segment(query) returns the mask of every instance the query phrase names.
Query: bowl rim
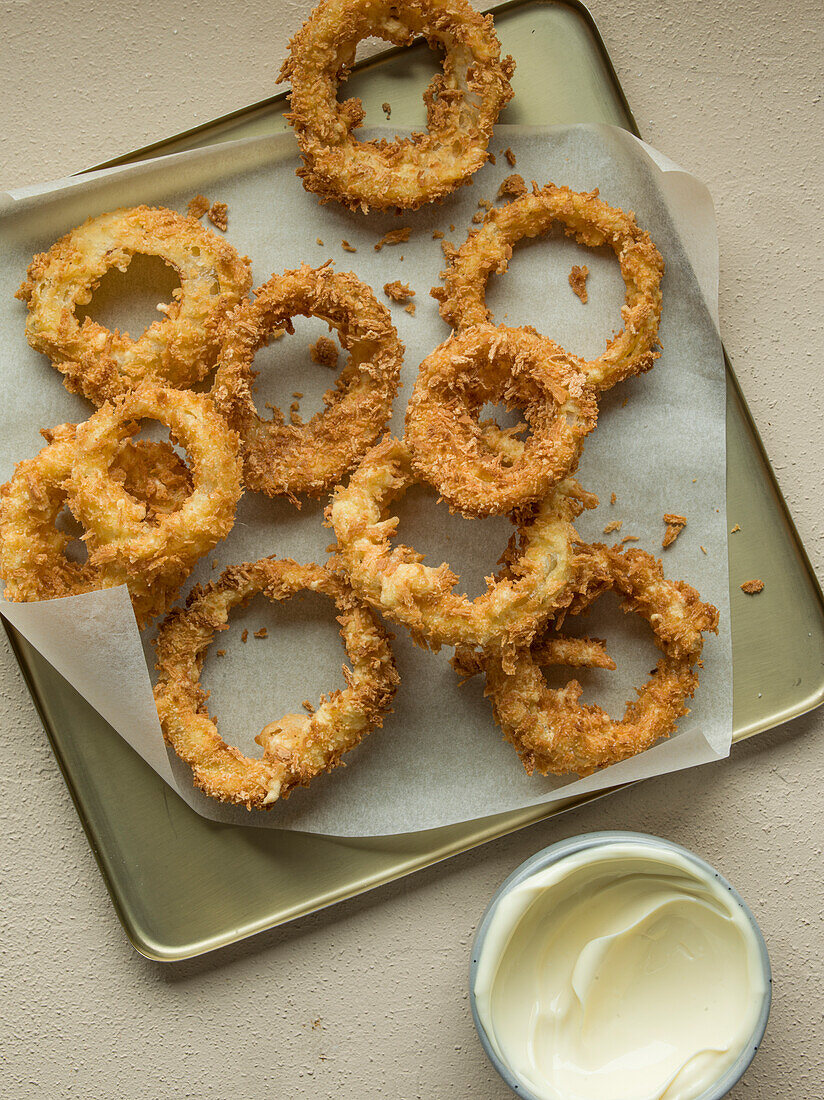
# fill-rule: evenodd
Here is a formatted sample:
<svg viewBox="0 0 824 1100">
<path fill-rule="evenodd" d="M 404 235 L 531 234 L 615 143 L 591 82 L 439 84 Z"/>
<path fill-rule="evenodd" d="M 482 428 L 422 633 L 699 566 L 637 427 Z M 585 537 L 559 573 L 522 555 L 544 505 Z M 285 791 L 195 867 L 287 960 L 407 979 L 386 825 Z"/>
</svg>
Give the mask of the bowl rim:
<svg viewBox="0 0 824 1100">
<path fill-rule="evenodd" d="M 682 856 L 725 888 L 742 911 L 754 933 L 765 978 L 765 991 L 759 1015 L 751 1036 L 736 1060 L 716 1082 L 698 1096 L 694 1100 L 721 1100 L 743 1076 L 753 1060 L 766 1030 L 772 999 L 772 971 L 764 936 L 750 908 L 735 888 L 710 864 L 692 851 L 663 837 L 634 831 L 607 830 L 580 834 L 557 842 L 539 851 L 515 868 L 494 893 L 480 920 L 472 943 L 469 973 L 469 1001 L 474 1024 L 485 1053 L 504 1082 L 523 1100 L 541 1100 L 497 1055 L 481 1021 L 477 1008 L 475 987 L 480 956 L 492 918 L 502 898 L 514 888 L 535 873 L 580 851 L 615 844 L 636 844 L 640 847 L 662 847 Z"/>
</svg>

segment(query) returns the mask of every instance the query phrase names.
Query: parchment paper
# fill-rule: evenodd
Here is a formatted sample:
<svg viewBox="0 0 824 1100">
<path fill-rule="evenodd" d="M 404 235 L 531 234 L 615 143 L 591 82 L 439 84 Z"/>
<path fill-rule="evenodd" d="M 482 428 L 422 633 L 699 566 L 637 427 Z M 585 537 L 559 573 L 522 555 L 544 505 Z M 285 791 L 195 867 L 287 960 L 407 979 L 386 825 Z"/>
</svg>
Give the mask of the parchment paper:
<svg viewBox="0 0 824 1100">
<path fill-rule="evenodd" d="M 291 135 L 242 141 L 16 191 L 0 197 L 0 312 L 2 424 L 0 480 L 42 447 L 39 428 L 89 416 L 90 405 L 64 391 L 59 374 L 24 340 L 25 307 L 12 298 L 31 256 L 87 217 L 125 204 L 164 204 L 182 210 L 197 191 L 229 204 L 229 241 L 252 257 L 255 286 L 276 270 L 333 259 L 338 270 L 352 270 L 382 297 L 382 284 L 398 278 L 415 289 L 416 316 L 390 306 L 407 353 L 391 428 L 401 433 L 405 405 L 419 362 L 449 333 L 428 293 L 444 263 L 435 228 L 460 245 L 481 199 L 494 199 L 501 180 L 513 171 L 542 184 L 550 180 L 586 191 L 598 186 L 607 201 L 635 211 L 666 259 L 661 358 L 653 371 L 603 394 L 597 428 L 587 441 L 578 477 L 602 502 L 577 524 L 584 538 L 611 541 L 635 534 L 638 545 L 659 555 L 665 511 L 686 514 L 689 525 L 663 557 L 668 575 L 689 581 L 721 610 L 720 634 L 707 640 L 700 690 L 675 736 L 641 755 L 578 782 L 527 776 L 495 724 L 479 678 L 460 688 L 445 651 L 435 655 L 415 648 L 400 626 L 393 646 L 402 680 L 393 715 L 336 769 L 267 814 L 222 807 L 193 790 L 189 771 L 165 750 L 151 698 L 149 673 L 124 589 L 35 604 L 2 604 L 2 612 L 195 810 L 216 820 L 350 836 L 380 835 L 438 827 L 699 764 L 728 754 L 731 736 L 731 663 L 725 498 L 725 378 L 717 327 L 717 245 L 711 200 L 704 185 L 622 130 L 597 125 L 546 129 L 498 128 L 491 148 L 498 154 L 509 145 L 518 157 L 515 170 L 501 157 L 444 204 L 408 215 L 357 216 L 306 194 L 295 176 L 296 148 Z M 224 738 L 248 751 L 262 725 L 342 684 L 340 647 L 330 605 L 315 596 L 274 607 L 256 599 L 215 645 L 203 676 Z M 487 300 L 498 321 L 533 325 L 572 351 L 595 356 L 620 323 L 623 284 L 612 252 L 582 248 L 559 236 L 520 245 L 506 275 L 492 279 Z M 332 535 L 322 524 L 324 501 L 294 506 L 248 493 L 241 500 L 234 532 L 198 568 L 192 580 L 208 580 L 228 564 L 269 554 L 324 562 Z M 448 560 L 475 596 L 505 545 L 511 527 L 505 519 L 469 521 L 453 517 L 432 492 L 414 489 L 402 502 L 399 538 L 426 552 L 428 561 Z M 620 670 L 580 674 L 587 701 L 597 701 L 616 713 L 648 675 L 656 654 L 645 623 L 619 615 L 608 596 L 568 629 L 605 637 Z M 308 346 L 326 327 L 308 321 L 258 355 L 260 409 L 267 400 L 286 408 L 300 391 L 302 415 L 311 416 L 334 375 L 309 360 Z M 92 304 L 99 320 L 137 334 L 148 319 L 139 313 L 140 288 L 125 298 L 104 283 Z M 574 297 L 567 278 L 573 263 L 589 266 L 588 305 Z M 372 246 L 385 231 L 412 225 L 410 242 L 378 252 Z M 602 527 L 620 518 L 621 530 L 604 537 Z M 141 640 L 151 666 L 151 628 Z M 253 637 L 265 625 L 268 638 Z"/>
</svg>

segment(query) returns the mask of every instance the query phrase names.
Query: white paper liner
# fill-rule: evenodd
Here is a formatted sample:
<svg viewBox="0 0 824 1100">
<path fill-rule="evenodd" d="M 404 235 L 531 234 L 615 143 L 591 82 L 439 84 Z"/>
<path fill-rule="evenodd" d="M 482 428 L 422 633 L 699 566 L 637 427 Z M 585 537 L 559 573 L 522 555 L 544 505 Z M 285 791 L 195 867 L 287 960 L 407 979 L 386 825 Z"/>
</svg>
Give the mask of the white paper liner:
<svg viewBox="0 0 824 1100">
<path fill-rule="evenodd" d="M 717 325 L 718 248 L 711 199 L 702 184 L 625 131 L 601 125 L 544 129 L 498 127 L 491 147 L 497 154 L 509 145 L 518 157 L 515 170 L 501 157 L 444 204 L 407 215 L 358 216 L 305 194 L 294 174 L 297 148 L 291 135 L 240 141 L 0 195 L 0 333 L 4 354 L 0 385 L 4 407 L 0 478 L 41 448 L 40 427 L 88 417 L 89 405 L 63 390 L 59 374 L 24 341 L 25 307 L 12 299 L 31 256 L 87 217 L 118 206 L 161 203 L 182 210 L 197 191 L 229 204 L 229 241 L 252 257 L 255 286 L 275 271 L 334 258 L 338 270 L 352 270 L 382 298 L 382 284 L 398 278 L 416 290 L 416 316 L 390 307 L 407 353 L 391 428 L 401 433 L 406 400 L 422 358 L 449 334 L 428 294 L 444 264 L 435 228 L 460 245 L 482 198 L 492 200 L 506 174 L 600 192 L 606 201 L 634 211 L 666 258 L 661 358 L 653 371 L 603 394 L 598 426 L 588 440 L 579 471 L 581 483 L 601 497 L 601 506 L 577 524 L 585 538 L 596 540 L 607 522 L 621 518 L 624 526 L 606 541 L 636 534 L 635 545 L 659 554 L 665 511 L 683 513 L 690 522 L 676 544 L 663 554 L 667 575 L 689 581 L 722 612 L 719 638 L 708 638 L 698 694 L 676 735 L 645 753 L 580 781 L 527 776 L 495 724 L 479 678 L 460 688 L 447 657 L 417 650 L 399 626 L 393 646 L 402 678 L 393 716 L 346 759 L 350 766 L 321 777 L 267 814 L 222 806 L 193 790 L 190 772 L 163 746 L 143 653 L 153 629 L 141 641 L 123 588 L 34 604 L 2 603 L 2 613 L 196 811 L 214 820 L 348 836 L 380 835 L 427 829 L 588 792 L 702 763 L 728 754 L 731 737 L 731 659 L 725 494 L 725 376 Z M 224 739 L 249 751 L 261 725 L 339 685 L 342 651 L 329 626 L 332 616 L 309 601 L 272 610 L 256 601 L 237 620 L 251 631 L 246 647 L 231 633 L 227 658 L 208 661 L 203 675 Z M 555 239 L 518 246 L 508 274 L 491 282 L 487 300 L 498 321 L 533 325 L 573 351 L 595 356 L 619 323 L 623 287 L 614 255 Z M 323 562 L 332 536 L 322 524 L 323 502 L 307 502 L 300 512 L 286 502 L 246 493 L 232 534 L 198 568 L 192 581 L 214 578 L 225 565 L 269 554 Z M 400 538 L 455 563 L 475 594 L 506 543 L 507 520 L 464 521 L 426 505 L 415 490 L 404 508 Z M 597 610 L 568 629 L 604 635 L 621 672 L 578 675 L 613 714 L 630 692 L 625 684 L 645 680 L 650 651 L 633 616 L 621 623 Z M 322 393 L 334 376 L 309 361 L 305 346 L 321 329 L 299 330 L 259 356 L 264 407 L 275 368 L 306 394 Z M 587 263 L 589 302 L 583 307 L 567 285 L 571 264 Z M 387 229 L 413 226 L 410 242 L 376 252 L 372 245 Z M 253 641 L 252 630 L 269 622 L 269 639 Z M 126 310 L 119 327 L 135 332 Z M 276 396 L 284 408 L 291 400 L 281 387 Z M 344 237 L 358 252 L 342 251 Z"/>
</svg>

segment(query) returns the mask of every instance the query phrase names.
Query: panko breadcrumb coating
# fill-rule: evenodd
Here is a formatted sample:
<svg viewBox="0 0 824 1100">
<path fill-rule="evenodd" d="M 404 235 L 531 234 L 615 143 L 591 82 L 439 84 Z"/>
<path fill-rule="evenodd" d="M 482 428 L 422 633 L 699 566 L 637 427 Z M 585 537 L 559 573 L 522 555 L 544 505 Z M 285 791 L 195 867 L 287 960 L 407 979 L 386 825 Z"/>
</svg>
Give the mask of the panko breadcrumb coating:
<svg viewBox="0 0 824 1100">
<path fill-rule="evenodd" d="M 415 291 L 410 288 L 408 284 L 404 284 L 398 280 L 384 284 L 383 288 L 384 294 L 394 302 L 402 304 L 407 302 L 415 296 Z"/>
</svg>

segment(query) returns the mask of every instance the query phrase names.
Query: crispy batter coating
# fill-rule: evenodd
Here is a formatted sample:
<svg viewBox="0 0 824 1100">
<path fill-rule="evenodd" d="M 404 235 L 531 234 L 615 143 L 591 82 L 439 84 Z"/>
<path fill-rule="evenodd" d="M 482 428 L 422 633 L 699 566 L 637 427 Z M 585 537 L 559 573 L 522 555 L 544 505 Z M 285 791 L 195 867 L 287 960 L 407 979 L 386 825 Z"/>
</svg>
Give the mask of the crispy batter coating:
<svg viewBox="0 0 824 1100">
<path fill-rule="evenodd" d="M 202 194 L 196 194 L 189 202 L 187 206 L 187 215 L 192 218 L 199 219 L 203 217 L 208 211 L 211 205 L 210 200 Z"/>
<path fill-rule="evenodd" d="M 316 269 L 306 266 L 274 276 L 255 292 L 255 300 L 243 302 L 227 321 L 212 393 L 217 406 L 241 437 L 246 487 L 272 496 L 323 495 L 354 466 L 385 427 L 397 389 L 404 352 L 386 307 L 376 300 L 370 288 L 350 273 L 336 273 L 327 266 Z M 286 424 L 278 409 L 267 422 L 258 415 L 252 396 L 252 384 L 256 375 L 252 368 L 255 352 L 268 341 L 273 330 L 282 327 L 292 331 L 291 318 L 297 315 L 320 317 L 333 327 L 349 356 L 334 388 L 324 396 L 325 408 L 304 425 Z"/>
<path fill-rule="evenodd" d="M 178 756 L 192 767 L 194 784 L 214 799 L 266 810 L 298 785 L 307 785 L 314 777 L 341 764 L 341 757 L 384 721 L 399 681 L 389 643 L 389 636 L 368 607 L 356 598 L 344 581 L 318 565 L 268 558 L 228 568 L 217 582 L 193 589 L 184 608 L 174 609 L 162 624 L 156 642 L 159 678 L 154 694 L 163 734 Z M 251 758 L 224 742 L 206 708 L 207 693 L 199 682 L 204 659 L 216 632 L 226 629 L 230 612 L 260 592 L 273 601 L 284 600 L 305 589 L 329 596 L 338 608 L 342 639 L 352 668 L 343 667 L 347 688 L 333 692 L 308 714 L 291 714 L 267 725 L 255 739 L 263 748 L 262 758 Z"/>
<path fill-rule="evenodd" d="M 211 223 L 222 232 L 226 232 L 228 228 L 228 207 L 226 203 L 217 201 L 213 203 L 208 211 L 208 218 Z"/>
<path fill-rule="evenodd" d="M 502 59 L 491 16 L 482 16 L 465 0 L 371 0 L 367 5 L 351 0 L 322 0 L 290 43 L 290 52 L 278 79 L 291 81 L 291 121 L 299 142 L 304 166 L 298 172 L 305 188 L 326 201 L 334 199 L 354 210 L 385 209 L 412 209 L 444 197 L 469 179 L 486 162 L 488 143 L 499 112 L 512 96 L 510 79 L 515 67 L 511 58 Z M 353 134 L 366 116 L 360 99 L 337 100 L 338 85 L 353 64 L 358 43 L 366 37 L 378 37 L 397 46 L 408 46 L 421 35 L 431 47 L 444 50 L 443 71 L 434 77 L 425 94 L 428 131 L 404 140 L 358 141 Z"/>
<path fill-rule="evenodd" d="M 251 286 L 250 264 L 233 247 L 191 218 L 164 208 L 132 207 L 93 217 L 55 243 L 49 251 L 35 256 L 16 295 L 28 304 L 26 335 L 31 346 L 49 357 L 64 377 L 65 388 L 84 395 L 98 405 L 146 381 L 184 388 L 204 378 L 213 367 L 218 349 L 217 329 L 220 321 L 235 307 Z M 151 324 L 138 339 L 108 329 L 87 317 L 80 326 L 75 316 L 76 307 L 87 304 L 105 272 L 114 266 L 124 272 L 136 253 L 158 256 L 177 271 L 182 283 L 172 302 L 163 307 L 164 318 Z"/>
<path fill-rule="evenodd" d="M 573 265 L 570 272 L 569 279 L 569 284 L 573 292 L 580 300 L 585 305 L 588 300 L 588 294 L 586 282 L 589 272 L 587 265 Z"/>
<path fill-rule="evenodd" d="M 146 385 L 97 411 L 89 421 L 78 426 L 65 425 L 46 433 L 49 445 L 34 458 L 18 464 L 13 477 L 0 491 L 0 571 L 6 583 L 6 598 L 19 602 L 56 598 L 127 583 L 139 625 L 167 609 L 198 558 L 230 531 L 241 486 L 237 439 L 203 396 Z M 128 441 L 142 418 L 160 419 L 189 454 L 193 466 L 189 472 L 168 444 Z M 72 537 L 55 525 L 65 504 L 83 527 L 89 558 L 82 564 L 69 559 L 65 552 Z"/>
<path fill-rule="evenodd" d="M 505 649 L 528 644 L 548 616 L 567 603 L 580 579 L 578 572 L 580 541 L 571 523 L 585 507 L 594 507 L 598 499 L 584 492 L 572 478 L 560 483 L 520 524 L 502 558 L 505 570 L 497 577 L 489 578 L 487 591 L 474 601 L 453 591 L 459 579 L 445 563 L 435 567 L 424 565 L 422 555 L 406 545 L 390 546 L 398 521 L 390 512 L 391 505 L 417 480 L 405 443 L 388 436 L 366 456 L 345 487 L 339 485 L 327 510 L 327 519 L 337 538 L 336 566 L 343 571 L 358 594 L 392 620 L 407 626 L 418 645 L 437 650 L 443 645 L 500 645 Z"/>
<path fill-rule="evenodd" d="M 547 231 L 555 221 L 560 222 L 568 235 L 590 248 L 608 244 L 618 257 L 626 288 L 626 300 L 622 311 L 624 330 L 608 342 L 605 352 L 592 361 L 581 361 L 580 367 L 593 387 L 601 391 L 628 377 L 650 369 L 658 356 L 657 337 L 661 308 L 660 285 L 664 269 L 663 259 L 648 235 L 637 226 L 634 216 L 604 203 L 595 191 L 583 194 L 550 184 L 488 212 L 480 229 L 466 240 L 458 251 L 450 253 L 442 287 L 433 288 L 430 294 L 440 302 L 440 314 L 457 331 L 492 319 L 484 301 L 488 276 L 505 272 L 513 252 L 513 245 L 525 237 L 536 237 Z"/>
<path fill-rule="evenodd" d="M 406 415 L 406 439 L 416 473 L 436 487 L 450 507 L 469 517 L 509 513 L 547 495 L 553 486 L 576 471 L 584 436 L 596 426 L 597 405 L 576 362 L 555 344 L 531 330 L 483 324 L 453 335 L 422 362 Z M 479 414 L 487 402 L 522 411 L 531 433 L 518 456 L 490 445 L 490 436 L 479 422 Z"/>
<path fill-rule="evenodd" d="M 643 751 L 674 730 L 699 682 L 694 667 L 700 660 L 704 631 L 717 632 L 718 612 L 714 606 L 702 603 L 696 590 L 684 583 L 665 580 L 660 562 L 644 551 L 612 549 L 596 544 L 589 549 L 592 560 L 587 579 L 563 616 L 582 612 L 605 591 L 613 590 L 623 597 L 622 608 L 648 620 L 663 654 L 650 680 L 638 691 L 638 699 L 628 704 L 622 720 L 614 720 L 599 707 L 579 704 L 582 686 L 573 679 L 562 689 L 549 689 L 540 671 L 548 645 L 551 653 L 556 637 L 550 632 L 533 647 L 523 647 L 504 661 L 500 652 L 491 647 L 481 654 L 458 655 L 459 669 L 480 664 L 486 673 L 486 691 L 505 737 L 515 746 L 527 772 L 585 775 Z"/>
</svg>

